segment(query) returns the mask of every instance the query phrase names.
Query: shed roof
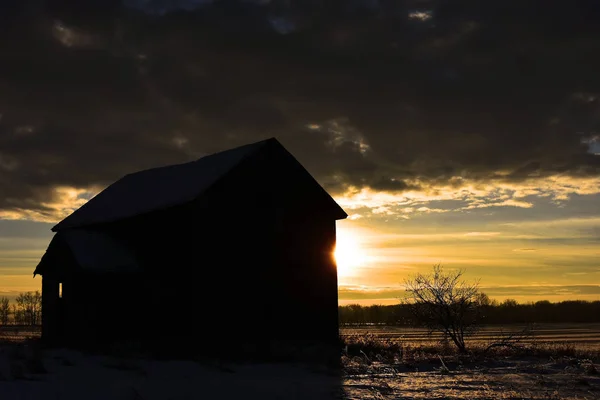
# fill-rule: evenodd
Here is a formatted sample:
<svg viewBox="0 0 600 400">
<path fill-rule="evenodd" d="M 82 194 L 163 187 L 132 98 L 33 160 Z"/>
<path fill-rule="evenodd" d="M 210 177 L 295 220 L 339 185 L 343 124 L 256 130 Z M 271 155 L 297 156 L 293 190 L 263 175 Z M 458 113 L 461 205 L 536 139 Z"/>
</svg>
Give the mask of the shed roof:
<svg viewBox="0 0 600 400">
<path fill-rule="evenodd" d="M 35 270 L 33 275 L 46 273 L 48 268 L 68 268 L 70 257 L 74 260 L 77 267 L 86 272 L 119 272 L 138 271 L 140 267 L 134 254 L 126 246 L 107 234 L 97 231 L 82 229 L 71 229 L 56 233 L 50 243 L 46 252 Z"/>
<path fill-rule="evenodd" d="M 239 165 L 248 157 L 265 148 L 270 144 L 269 148 L 276 148 L 289 154 L 281 144 L 274 138 L 265 140 L 209 155 L 192 162 L 181 164 L 149 169 L 127 175 L 109 186 L 52 228 L 53 232 L 68 228 L 74 228 L 116 221 L 142 214 L 187 203 L 197 198 L 234 168 Z M 346 218 L 346 213 L 329 197 L 331 201 L 338 210 L 339 218 Z M 319 185 L 315 180 L 315 185 Z"/>
<path fill-rule="evenodd" d="M 131 250 L 125 245 L 116 240 L 107 234 L 101 232 L 83 229 L 74 229 L 61 232 L 57 235 L 63 235 L 65 240 L 71 251 L 78 265 L 83 269 L 92 272 L 109 271 L 113 270 L 124 271 L 131 271 L 138 270 L 139 266 L 135 256 Z"/>
</svg>

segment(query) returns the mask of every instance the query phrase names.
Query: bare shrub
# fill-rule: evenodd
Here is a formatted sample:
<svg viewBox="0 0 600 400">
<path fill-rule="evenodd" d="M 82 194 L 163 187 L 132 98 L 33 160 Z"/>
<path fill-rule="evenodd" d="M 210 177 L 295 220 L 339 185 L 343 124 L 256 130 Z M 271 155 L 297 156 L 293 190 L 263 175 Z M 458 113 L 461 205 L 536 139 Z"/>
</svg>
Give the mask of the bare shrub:
<svg viewBox="0 0 600 400">
<path fill-rule="evenodd" d="M 405 289 L 408 296 L 404 301 L 409 307 L 416 322 L 428 329 L 431 333 L 436 331 L 442 333 L 444 337 L 449 338 L 460 352 L 466 352 L 466 346 L 465 339 L 477 331 L 482 316 L 481 311 L 483 303 L 489 302 L 489 298 L 478 290 L 478 283 L 469 283 L 462 280 L 463 271 L 459 270 L 446 273 L 440 265 L 435 265 L 431 274 L 418 274 L 405 281 Z"/>
</svg>

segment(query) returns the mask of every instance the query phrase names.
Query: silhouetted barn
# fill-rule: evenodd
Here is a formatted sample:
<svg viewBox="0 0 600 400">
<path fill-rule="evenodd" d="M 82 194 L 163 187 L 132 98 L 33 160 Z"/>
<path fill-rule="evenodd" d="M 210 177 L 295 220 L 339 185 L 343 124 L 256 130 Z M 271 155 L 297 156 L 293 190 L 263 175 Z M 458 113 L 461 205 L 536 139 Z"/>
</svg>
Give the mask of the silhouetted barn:
<svg viewBox="0 0 600 400">
<path fill-rule="evenodd" d="M 127 175 L 108 187 L 54 227 L 55 235 L 34 273 L 42 275 L 43 303 L 43 340 L 51 344 L 92 346 L 123 340 L 133 340 L 161 345 L 211 340 L 221 342 L 254 344 L 282 340 L 306 340 L 321 343 L 335 343 L 338 338 L 337 272 L 332 254 L 336 237 L 336 220 L 347 218 L 346 213 L 277 140 L 270 139 L 204 157 L 194 162 L 145 170 Z"/>
</svg>

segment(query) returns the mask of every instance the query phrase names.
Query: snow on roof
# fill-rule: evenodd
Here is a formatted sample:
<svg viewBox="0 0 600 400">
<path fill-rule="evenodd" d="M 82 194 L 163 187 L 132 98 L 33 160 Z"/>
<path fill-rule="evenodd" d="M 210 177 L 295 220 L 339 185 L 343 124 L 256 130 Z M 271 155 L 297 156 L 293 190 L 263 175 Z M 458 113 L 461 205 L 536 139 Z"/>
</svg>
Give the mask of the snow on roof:
<svg viewBox="0 0 600 400">
<path fill-rule="evenodd" d="M 79 227 L 99 223 L 114 221 L 173 206 L 186 203 L 195 199 L 249 155 L 262 148 L 267 142 L 277 140 L 273 138 L 206 156 L 192 162 L 145 170 L 127 175 L 109 186 L 77 210 L 53 227 L 53 231 L 69 228 Z"/>
<path fill-rule="evenodd" d="M 105 272 L 116 271 L 123 272 L 139 270 L 139 266 L 133 253 L 124 245 L 120 243 L 108 235 L 100 232 L 82 229 L 73 229 L 57 233 L 57 235 L 63 235 L 65 241 L 69 247 L 78 265 L 84 270 L 92 272 Z"/>
<path fill-rule="evenodd" d="M 97 231 L 82 229 L 69 229 L 55 234 L 34 273 L 43 275 L 47 273 L 58 275 L 66 273 L 72 264 L 71 255 L 77 267 L 89 272 L 121 272 L 138 271 L 140 267 L 133 252 L 126 246 L 107 234 Z"/>
</svg>

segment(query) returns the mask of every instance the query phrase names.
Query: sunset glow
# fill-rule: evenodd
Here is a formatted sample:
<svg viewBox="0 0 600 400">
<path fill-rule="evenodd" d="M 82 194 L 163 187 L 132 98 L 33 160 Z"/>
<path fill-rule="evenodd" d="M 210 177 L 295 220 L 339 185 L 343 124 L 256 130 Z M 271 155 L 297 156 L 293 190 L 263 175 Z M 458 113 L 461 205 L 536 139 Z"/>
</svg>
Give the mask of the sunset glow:
<svg viewBox="0 0 600 400">
<path fill-rule="evenodd" d="M 368 259 L 364 249 L 361 244 L 360 238 L 357 234 L 350 230 L 345 230 L 337 233 L 336 246 L 334 252 L 334 256 L 337 264 L 338 276 L 342 278 L 352 276 L 358 275 L 359 273 L 358 269 L 367 263 Z"/>
</svg>

